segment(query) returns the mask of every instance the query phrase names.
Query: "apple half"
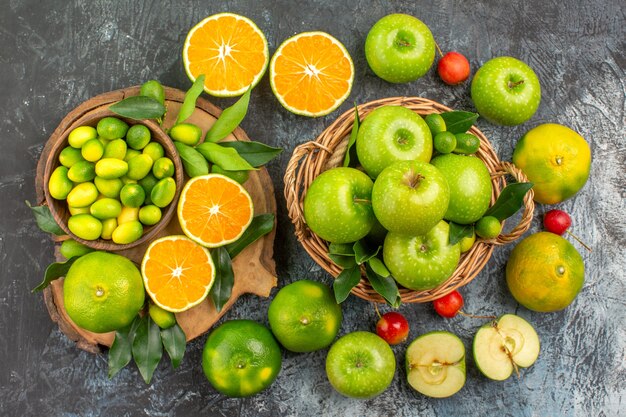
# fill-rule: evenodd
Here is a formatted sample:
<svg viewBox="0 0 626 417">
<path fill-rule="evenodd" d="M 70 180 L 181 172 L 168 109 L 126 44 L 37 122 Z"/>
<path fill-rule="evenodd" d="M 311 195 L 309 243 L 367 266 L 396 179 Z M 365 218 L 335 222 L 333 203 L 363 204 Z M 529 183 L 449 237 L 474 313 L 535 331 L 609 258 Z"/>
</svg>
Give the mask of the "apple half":
<svg viewBox="0 0 626 417">
<path fill-rule="evenodd" d="M 485 376 L 494 380 L 506 380 L 519 367 L 529 367 L 537 360 L 540 350 L 540 340 L 534 328 L 524 319 L 514 314 L 507 314 L 481 327 L 475 335 L 473 345 L 473 353 L 476 365 Z"/>
<path fill-rule="evenodd" d="M 409 345 L 406 352 L 406 367 L 408 383 L 415 390 L 427 396 L 437 398 L 443 398 L 451 396 L 456 393 L 464 386 L 466 378 L 465 348 L 461 340 L 454 334 L 444 331 L 433 331 L 420 336 Z"/>
</svg>

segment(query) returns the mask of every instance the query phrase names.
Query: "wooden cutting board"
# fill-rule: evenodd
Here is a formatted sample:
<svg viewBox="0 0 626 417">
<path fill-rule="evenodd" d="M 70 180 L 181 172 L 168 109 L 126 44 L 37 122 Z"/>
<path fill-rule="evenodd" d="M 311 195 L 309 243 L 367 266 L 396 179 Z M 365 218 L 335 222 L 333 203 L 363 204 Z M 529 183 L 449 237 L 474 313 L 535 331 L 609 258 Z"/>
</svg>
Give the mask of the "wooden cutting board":
<svg viewBox="0 0 626 417">
<path fill-rule="evenodd" d="M 235 279 L 231 297 L 221 311 L 217 312 L 210 297 L 197 306 L 187 311 L 176 315 L 179 324 L 185 333 L 188 341 L 206 333 L 218 319 L 229 310 L 241 295 L 247 293 L 268 297 L 272 288 L 277 285 L 277 281 L 273 256 L 274 230 L 248 247 L 232 261 Z M 114 338 L 114 332 L 100 334 L 87 331 L 74 324 L 65 311 L 63 303 L 63 277 L 54 281 L 44 291 L 44 300 L 52 320 L 58 323 L 60 330 L 76 343 L 79 348 L 94 353 L 99 353 L 103 347 L 110 347 Z M 87 101 L 76 108 L 63 119 L 44 147 L 37 166 L 36 185 L 38 204 L 45 204 L 45 197 L 43 191 L 43 175 L 46 159 L 52 145 L 77 119 L 99 108 L 109 105 L 126 97 L 138 95 L 140 87 L 133 87 L 102 94 Z M 276 214 L 276 203 L 273 185 L 266 168 L 256 171 L 252 171 L 244 186 L 252 197 L 255 214 L 271 213 Z M 223 111 L 203 98 L 199 98 L 194 112 L 187 122 L 197 124 L 203 131 L 203 136 Z M 167 112 L 163 125 L 165 129 L 172 126 L 184 99 L 184 92 L 165 86 Z M 150 242 L 124 251 L 116 252 L 139 264 Z M 182 233 L 177 217 L 175 215 L 171 221 L 155 238 Z M 242 129 L 238 128 L 224 140 L 250 141 Z M 68 238 L 52 236 L 55 242 L 55 258 L 60 261 L 64 260 L 58 250 L 61 242 Z"/>
</svg>

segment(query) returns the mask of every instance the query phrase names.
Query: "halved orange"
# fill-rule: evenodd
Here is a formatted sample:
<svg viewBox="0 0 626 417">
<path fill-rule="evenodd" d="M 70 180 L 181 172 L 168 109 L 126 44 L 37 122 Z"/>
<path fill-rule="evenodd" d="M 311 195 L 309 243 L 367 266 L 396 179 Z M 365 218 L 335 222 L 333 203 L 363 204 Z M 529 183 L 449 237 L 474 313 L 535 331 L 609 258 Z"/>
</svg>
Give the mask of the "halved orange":
<svg viewBox="0 0 626 417">
<path fill-rule="evenodd" d="M 236 241 L 244 232 L 250 224 L 254 213 L 252 199 L 243 186 L 237 182 L 221 174 L 210 174 L 191 178 L 182 190 L 178 206 L 178 217 L 182 230 L 189 238 L 206 247 L 218 247 Z"/>
<path fill-rule="evenodd" d="M 204 88 L 207 93 L 219 97 L 231 97 L 243 94 L 250 86 L 254 87 L 259 81 L 265 72 L 269 61 L 269 53 L 267 41 L 264 35 L 254 23 L 246 17 L 231 13 L 221 13 L 207 17 L 192 28 L 186 38 L 183 51 L 183 62 L 188 76 L 194 82 L 201 74 L 205 74 Z"/>
<path fill-rule="evenodd" d="M 207 296 L 213 284 L 215 276 L 215 268 L 209 251 L 187 237 L 180 235 L 162 237 L 152 242 L 145 253 L 141 267 L 141 271 L 146 291 L 156 305 L 165 310 L 172 312 L 181 312 L 187 310 L 203 301 Z"/>
<path fill-rule="evenodd" d="M 305 32 L 294 36 L 283 42 L 274 54 L 270 63 L 270 81 L 273 92 L 284 107 L 288 110 L 296 114 L 314 117 L 326 115 L 334 110 L 348 98 L 352 87 L 354 75 L 354 68 L 352 60 L 345 47 L 335 38 L 325 32 Z"/>
</svg>

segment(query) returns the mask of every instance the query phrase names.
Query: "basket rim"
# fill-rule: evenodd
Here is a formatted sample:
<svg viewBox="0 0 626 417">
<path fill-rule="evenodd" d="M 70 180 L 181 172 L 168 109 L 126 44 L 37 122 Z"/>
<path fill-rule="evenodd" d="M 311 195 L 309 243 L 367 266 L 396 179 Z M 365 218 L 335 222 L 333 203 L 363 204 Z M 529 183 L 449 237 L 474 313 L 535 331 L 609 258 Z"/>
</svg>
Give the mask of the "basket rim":
<svg viewBox="0 0 626 417">
<path fill-rule="evenodd" d="M 420 115 L 453 111 L 449 107 L 427 98 L 400 96 L 383 98 L 364 103 L 344 112 L 313 140 L 296 146 L 287 167 L 284 177 L 285 188 L 284 192 L 287 203 L 288 214 L 295 227 L 295 235 L 306 251 L 321 267 L 335 277 L 342 271 L 328 256 L 328 242 L 323 240 L 309 229 L 303 215 L 303 201 L 310 184 L 320 173 L 342 163 L 357 109 L 361 120 L 374 109 L 388 105 L 399 105 L 410 109 Z M 441 297 L 471 282 L 487 263 L 496 245 L 503 245 L 514 241 L 527 231 L 530 226 L 534 210 L 533 194 L 532 190 L 524 197 L 524 210 L 521 220 L 509 233 L 490 240 L 478 238 L 470 250 L 463 253 L 455 271 L 448 279 L 435 288 L 424 291 L 411 290 L 398 286 L 402 302 L 411 303 L 428 302 Z M 492 178 L 493 191 L 490 206 L 494 203 L 496 198 L 507 183 L 505 178 L 508 174 L 520 182 L 527 181 L 525 175 L 512 163 L 500 161 L 493 147 L 488 139 L 475 125 L 467 131 L 480 138 L 481 144 L 476 156 L 485 162 Z M 370 285 L 362 269 L 361 280 L 351 291 L 354 295 L 366 300 L 381 303 L 386 302 Z"/>
</svg>

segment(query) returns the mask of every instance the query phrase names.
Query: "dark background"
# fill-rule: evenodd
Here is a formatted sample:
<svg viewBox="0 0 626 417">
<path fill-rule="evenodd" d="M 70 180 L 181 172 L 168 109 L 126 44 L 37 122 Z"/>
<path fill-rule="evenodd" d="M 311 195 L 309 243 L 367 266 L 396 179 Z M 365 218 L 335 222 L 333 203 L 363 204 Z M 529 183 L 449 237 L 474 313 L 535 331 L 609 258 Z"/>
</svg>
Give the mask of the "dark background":
<svg viewBox="0 0 626 417">
<path fill-rule="evenodd" d="M 279 415 L 398 416 L 410 415 L 617 416 L 625 401 L 625 234 L 626 160 L 624 119 L 625 9 L 623 1 L 372 1 L 115 1 L 65 1 L 1 0 L 0 5 L 0 197 L 0 414 L 10 416 L 146 416 L 225 415 L 275 416 Z M 107 379 L 107 354 L 93 355 L 77 349 L 49 318 L 40 294 L 31 294 L 54 255 L 51 239 L 39 231 L 23 200 L 35 200 L 34 171 L 43 145 L 65 114 L 91 96 L 158 78 L 163 84 L 186 90 L 190 85 L 182 67 L 181 50 L 187 31 L 205 16 L 224 11 L 240 13 L 254 20 L 267 37 L 271 54 L 285 38 L 302 31 L 325 30 L 343 42 L 354 59 L 356 74 L 351 96 L 335 113 L 315 120 L 285 112 L 273 95 L 266 75 L 253 92 L 249 114 L 242 124 L 250 138 L 286 149 L 268 168 L 275 185 L 279 219 L 275 251 L 279 286 L 305 277 L 331 283 L 331 277 L 320 269 L 298 245 L 285 209 L 282 174 L 294 146 L 314 138 L 352 103 L 399 95 L 427 97 L 458 109 L 473 110 L 468 83 L 455 87 L 445 86 L 432 70 L 416 82 L 392 86 L 372 74 L 362 53 L 366 34 L 375 21 L 391 12 L 407 12 L 425 21 L 443 50 L 457 50 L 469 57 L 473 71 L 490 58 L 507 54 L 523 60 L 537 72 L 543 88 L 540 109 L 530 121 L 517 127 L 498 127 L 481 120 L 477 124 L 490 139 L 501 159 L 509 160 L 516 142 L 528 129 L 545 122 L 563 123 L 581 133 L 592 146 L 593 162 L 590 181 L 577 196 L 557 206 L 572 214 L 574 232 L 594 248 L 591 254 L 574 242 L 586 261 L 586 284 L 573 306 L 553 314 L 533 313 L 519 306 L 509 294 L 504 281 L 504 265 L 513 245 L 497 248 L 487 266 L 471 284 L 462 289 L 466 302 L 465 310 L 477 314 L 517 313 L 535 325 L 543 345 L 537 364 L 504 382 L 492 382 L 481 376 L 469 354 L 466 386 L 452 398 L 435 401 L 416 393 L 408 386 L 403 364 L 407 343 L 394 348 L 399 366 L 390 389 L 369 401 L 347 399 L 334 392 L 324 373 L 325 350 L 308 354 L 285 353 L 281 374 L 267 391 L 248 399 L 230 399 L 216 393 L 205 379 L 200 365 L 204 336 L 189 343 L 183 364 L 175 372 L 164 359 L 147 387 L 134 366 L 129 366 L 112 380 Z M 399 310 L 409 318 L 412 338 L 429 330 L 446 329 L 459 335 L 470 353 L 472 336 L 483 321 L 468 318 L 440 319 L 429 305 L 404 305 Z M 343 305 L 344 319 L 341 333 L 374 329 L 376 314 L 372 304 L 351 296 Z M 224 318 L 250 318 L 266 324 L 269 300 L 246 295 Z M 539 205 L 531 231 L 540 230 L 540 215 L 550 208 Z M 222 108 L 234 100 L 209 98 Z"/>
</svg>

